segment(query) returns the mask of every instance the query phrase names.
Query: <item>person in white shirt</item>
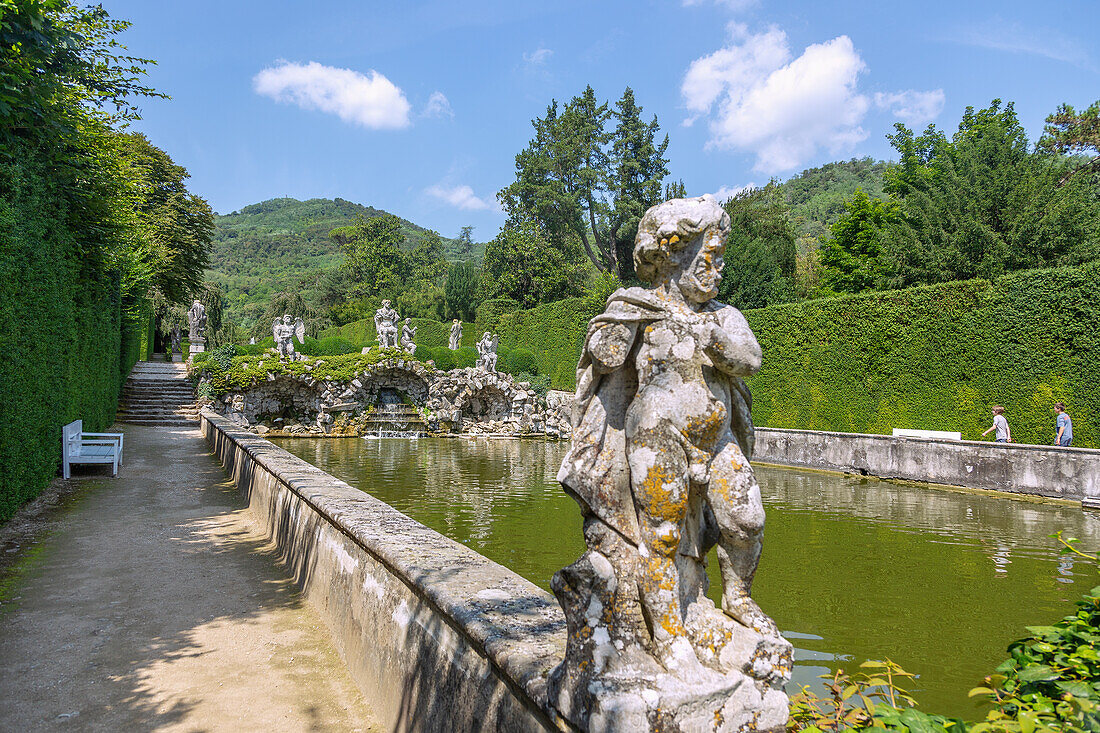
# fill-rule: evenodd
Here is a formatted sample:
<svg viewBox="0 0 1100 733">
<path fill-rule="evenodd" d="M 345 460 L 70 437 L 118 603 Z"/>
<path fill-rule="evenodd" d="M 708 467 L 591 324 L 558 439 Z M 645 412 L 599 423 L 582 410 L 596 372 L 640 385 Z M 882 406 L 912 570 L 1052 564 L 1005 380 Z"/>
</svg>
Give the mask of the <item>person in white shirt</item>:
<svg viewBox="0 0 1100 733">
<path fill-rule="evenodd" d="M 995 442 L 1004 443 L 1012 442 L 1010 430 L 1007 420 L 1004 416 L 1004 407 L 997 405 L 992 407 L 993 421 L 993 425 L 982 433 L 983 438 L 991 432 L 995 431 Z"/>
</svg>

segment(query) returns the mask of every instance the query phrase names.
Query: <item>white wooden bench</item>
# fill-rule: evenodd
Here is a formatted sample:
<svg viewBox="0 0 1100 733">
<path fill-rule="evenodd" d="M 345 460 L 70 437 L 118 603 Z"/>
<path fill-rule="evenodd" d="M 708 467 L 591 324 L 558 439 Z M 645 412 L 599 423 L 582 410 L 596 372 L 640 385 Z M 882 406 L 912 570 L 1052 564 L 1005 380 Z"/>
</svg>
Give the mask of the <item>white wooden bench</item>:
<svg viewBox="0 0 1100 733">
<path fill-rule="evenodd" d="M 917 438 L 926 439 L 953 440 L 961 440 L 961 432 L 911 429 L 903 429 L 893 428 L 893 437 Z"/>
<path fill-rule="evenodd" d="M 112 464 L 112 476 L 117 476 L 118 468 L 122 464 L 123 444 L 123 433 L 87 433 L 82 431 L 82 420 L 77 420 L 63 427 L 63 478 L 70 479 L 70 466 L 74 464 Z"/>
</svg>

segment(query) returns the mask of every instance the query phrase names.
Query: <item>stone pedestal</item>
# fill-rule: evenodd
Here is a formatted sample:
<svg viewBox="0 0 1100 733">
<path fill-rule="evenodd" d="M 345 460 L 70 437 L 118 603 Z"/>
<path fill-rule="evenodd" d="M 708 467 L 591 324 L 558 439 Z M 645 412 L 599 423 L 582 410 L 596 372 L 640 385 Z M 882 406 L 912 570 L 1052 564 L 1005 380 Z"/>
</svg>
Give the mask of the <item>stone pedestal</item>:
<svg viewBox="0 0 1100 733">
<path fill-rule="evenodd" d="M 189 346 L 190 354 L 204 353 L 205 349 L 206 338 L 201 337 L 196 337 L 189 340 L 190 345 Z"/>
<path fill-rule="evenodd" d="M 174 352 L 171 355 L 171 362 L 183 362 L 183 357 L 182 353 Z"/>
</svg>

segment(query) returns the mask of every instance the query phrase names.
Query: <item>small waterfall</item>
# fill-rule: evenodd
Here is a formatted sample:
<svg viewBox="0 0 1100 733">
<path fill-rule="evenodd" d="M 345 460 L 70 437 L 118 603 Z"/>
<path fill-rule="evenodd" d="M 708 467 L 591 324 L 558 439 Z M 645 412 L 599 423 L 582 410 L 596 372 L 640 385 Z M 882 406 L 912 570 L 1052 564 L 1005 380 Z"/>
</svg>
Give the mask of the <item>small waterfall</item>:
<svg viewBox="0 0 1100 733">
<path fill-rule="evenodd" d="M 364 437 L 369 439 L 392 438 L 417 438 L 427 432 L 427 426 L 417 409 L 412 405 L 403 403 L 394 390 L 383 389 L 380 394 L 380 403 L 366 420 Z"/>
</svg>

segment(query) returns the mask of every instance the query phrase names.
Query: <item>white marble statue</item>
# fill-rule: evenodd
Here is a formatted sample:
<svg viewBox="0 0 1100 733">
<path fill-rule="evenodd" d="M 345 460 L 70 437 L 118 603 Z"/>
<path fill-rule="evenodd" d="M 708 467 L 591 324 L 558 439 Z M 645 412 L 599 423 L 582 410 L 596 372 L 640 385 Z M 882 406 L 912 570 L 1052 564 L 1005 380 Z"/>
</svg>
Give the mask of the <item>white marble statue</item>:
<svg viewBox="0 0 1100 733">
<path fill-rule="evenodd" d="M 411 318 L 406 317 L 403 322 L 400 344 L 400 348 L 410 354 L 414 353 L 416 348 L 415 339 L 417 328 L 411 325 Z"/>
<path fill-rule="evenodd" d="M 387 299 L 382 301 L 381 307 L 375 312 L 374 320 L 380 348 L 398 348 L 398 323 L 400 318 L 396 310 L 391 307 L 391 301 Z"/>
<path fill-rule="evenodd" d="M 207 321 L 207 316 L 205 308 L 199 300 L 195 299 L 188 312 L 189 330 L 189 339 L 193 340 L 199 338 L 204 338 L 204 334 Z"/>
<path fill-rule="evenodd" d="M 297 356 L 293 342 L 295 336 L 300 343 L 304 343 L 305 331 L 305 326 L 302 318 L 292 319 L 291 315 L 287 314 L 281 319 L 275 319 L 273 326 L 273 334 L 277 351 L 282 359 L 296 360 Z"/>
<path fill-rule="evenodd" d="M 730 218 L 712 197 L 670 200 L 648 210 L 640 222 L 633 256 L 638 277 L 653 286 L 618 289 L 609 299 L 605 311 L 590 322 L 578 368 L 573 440 L 557 478 L 581 507 L 586 553 L 554 575 L 551 585 L 565 613 L 568 631 L 566 657 L 549 678 L 550 703 L 578 729 L 658 730 L 783 731 L 789 705 L 782 687 L 791 675 L 792 647 L 749 594 L 762 544 L 765 517 L 759 487 L 749 463 L 753 442 L 749 392 L 742 378 L 759 370 L 762 351 L 741 312 L 716 300 Z M 707 597 L 706 557 L 715 545 L 723 583 L 721 610 Z"/>
<path fill-rule="evenodd" d="M 498 334 L 491 334 L 486 331 L 476 345 L 479 355 L 477 363 L 477 368 L 489 372 L 495 372 L 498 358 L 496 351 L 499 338 Z"/>
<path fill-rule="evenodd" d="M 454 319 L 450 330 L 449 347 L 452 350 L 456 350 L 460 348 L 462 335 L 462 322 L 458 319 Z"/>
</svg>

